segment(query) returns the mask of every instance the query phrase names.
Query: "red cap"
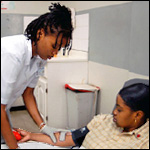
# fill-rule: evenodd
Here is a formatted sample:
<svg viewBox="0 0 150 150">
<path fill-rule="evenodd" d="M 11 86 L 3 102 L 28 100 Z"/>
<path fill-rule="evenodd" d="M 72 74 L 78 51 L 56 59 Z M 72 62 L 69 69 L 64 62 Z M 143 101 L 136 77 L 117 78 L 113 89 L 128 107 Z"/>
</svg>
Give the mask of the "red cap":
<svg viewBox="0 0 150 150">
<path fill-rule="evenodd" d="M 17 131 L 13 131 L 13 133 L 17 141 L 21 140 L 21 136 Z"/>
</svg>

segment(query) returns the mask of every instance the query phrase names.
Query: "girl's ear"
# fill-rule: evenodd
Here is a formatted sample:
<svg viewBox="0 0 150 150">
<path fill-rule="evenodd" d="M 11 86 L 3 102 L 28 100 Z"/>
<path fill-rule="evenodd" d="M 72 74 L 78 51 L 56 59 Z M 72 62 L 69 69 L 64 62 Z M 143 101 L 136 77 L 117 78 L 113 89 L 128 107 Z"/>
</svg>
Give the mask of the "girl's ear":
<svg viewBox="0 0 150 150">
<path fill-rule="evenodd" d="M 39 39 L 45 35 L 45 33 L 43 27 L 41 30 L 40 28 L 37 32 L 37 40 L 41 40 Z"/>
<path fill-rule="evenodd" d="M 136 111 L 136 119 L 141 120 L 144 116 L 144 115 L 143 111 L 139 110 L 140 111 Z"/>
</svg>

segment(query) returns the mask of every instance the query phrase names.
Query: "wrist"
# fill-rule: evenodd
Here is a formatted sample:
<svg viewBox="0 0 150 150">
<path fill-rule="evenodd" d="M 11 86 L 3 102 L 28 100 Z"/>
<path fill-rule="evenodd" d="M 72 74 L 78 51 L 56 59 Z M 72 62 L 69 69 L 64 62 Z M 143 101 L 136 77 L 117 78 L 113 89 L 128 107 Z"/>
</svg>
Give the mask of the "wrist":
<svg viewBox="0 0 150 150">
<path fill-rule="evenodd" d="M 39 125 L 39 129 L 41 130 L 46 124 L 43 122 Z"/>
<path fill-rule="evenodd" d="M 29 140 L 34 140 L 34 133 L 30 133 L 29 136 Z"/>
</svg>

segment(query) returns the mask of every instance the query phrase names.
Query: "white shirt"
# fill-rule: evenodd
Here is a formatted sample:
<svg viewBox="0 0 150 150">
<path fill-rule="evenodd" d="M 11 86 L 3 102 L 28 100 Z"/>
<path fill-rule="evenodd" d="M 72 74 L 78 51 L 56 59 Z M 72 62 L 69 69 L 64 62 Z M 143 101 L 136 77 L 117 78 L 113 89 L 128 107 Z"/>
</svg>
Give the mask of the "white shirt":
<svg viewBox="0 0 150 150">
<path fill-rule="evenodd" d="M 27 40 L 27 39 L 28 38 L 23 35 L 17 35 L 13 36 L 10 36 L 2 38 L 1 39 L 1 104 L 7 105 L 6 109 L 9 109 L 16 99 L 20 97 L 23 93 L 26 88 L 29 87 L 34 88 L 36 85 L 39 77 L 44 69 L 44 67 L 46 63 L 46 61 L 41 59 L 40 57 L 33 57 L 31 60 L 32 54 L 32 49 L 31 40 Z"/>
</svg>

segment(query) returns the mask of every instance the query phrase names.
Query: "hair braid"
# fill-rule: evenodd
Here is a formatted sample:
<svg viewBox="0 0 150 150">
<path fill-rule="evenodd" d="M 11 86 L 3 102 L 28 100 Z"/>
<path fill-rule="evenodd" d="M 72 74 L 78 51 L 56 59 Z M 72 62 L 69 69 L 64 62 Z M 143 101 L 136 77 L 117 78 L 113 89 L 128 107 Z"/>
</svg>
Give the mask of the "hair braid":
<svg viewBox="0 0 150 150">
<path fill-rule="evenodd" d="M 50 5 L 49 8 L 50 12 L 44 14 L 40 16 L 36 19 L 31 22 L 27 27 L 25 31 L 24 35 L 28 37 L 28 39 L 30 39 L 36 43 L 34 44 L 36 44 L 38 40 L 37 38 L 37 34 L 38 30 L 43 28 L 45 32 L 45 34 L 48 34 L 48 28 L 50 29 L 51 33 L 55 33 L 57 31 L 59 37 L 60 33 L 59 33 L 60 31 L 63 35 L 63 37 L 67 37 L 66 38 L 71 40 L 72 38 L 72 32 L 73 30 L 71 18 L 71 13 L 70 9 L 64 6 L 62 6 L 58 3 L 52 3 L 51 7 Z M 68 41 L 67 42 L 68 44 Z"/>
</svg>

